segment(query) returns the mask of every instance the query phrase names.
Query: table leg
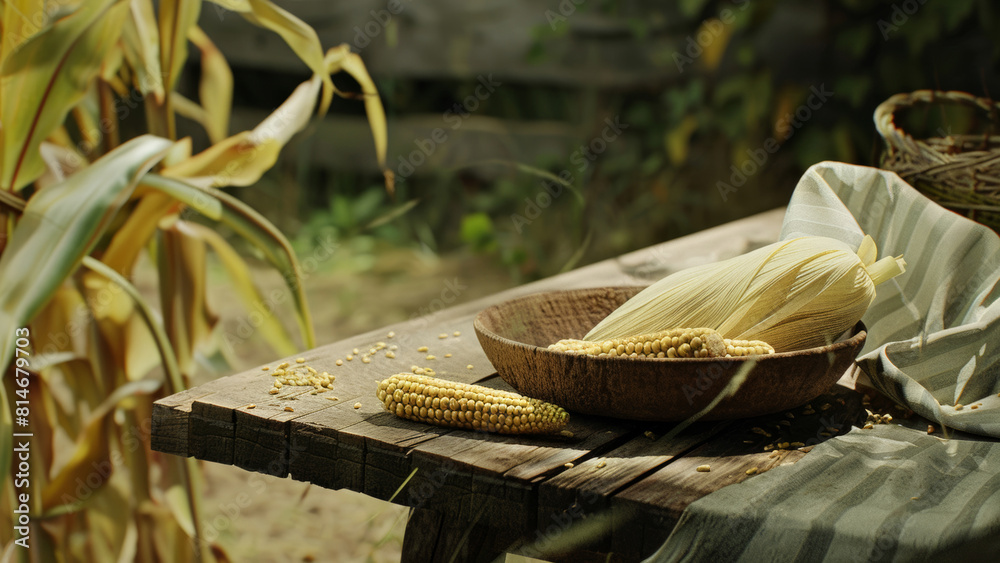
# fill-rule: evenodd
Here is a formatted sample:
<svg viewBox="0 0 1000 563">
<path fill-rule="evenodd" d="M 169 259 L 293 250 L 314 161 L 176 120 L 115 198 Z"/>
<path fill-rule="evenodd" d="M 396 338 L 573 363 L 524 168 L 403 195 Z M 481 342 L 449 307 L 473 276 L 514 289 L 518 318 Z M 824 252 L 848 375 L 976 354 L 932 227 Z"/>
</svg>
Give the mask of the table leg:
<svg viewBox="0 0 1000 563">
<path fill-rule="evenodd" d="M 490 563 L 496 561 L 503 562 L 503 551 L 510 541 L 500 539 L 496 530 L 467 522 L 457 522 L 454 518 L 436 511 L 419 508 L 412 508 L 405 529 L 403 541 L 401 563 L 434 562 L 463 562 Z"/>
</svg>

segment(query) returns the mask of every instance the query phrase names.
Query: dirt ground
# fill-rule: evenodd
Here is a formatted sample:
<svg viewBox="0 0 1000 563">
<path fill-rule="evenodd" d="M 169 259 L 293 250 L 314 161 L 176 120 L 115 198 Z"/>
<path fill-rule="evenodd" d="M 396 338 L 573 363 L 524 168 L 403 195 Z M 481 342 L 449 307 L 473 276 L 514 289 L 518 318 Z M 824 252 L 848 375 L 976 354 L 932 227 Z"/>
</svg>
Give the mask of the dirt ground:
<svg viewBox="0 0 1000 563">
<path fill-rule="evenodd" d="M 203 463 L 205 486 L 203 505 L 208 535 L 215 534 L 234 562 L 394 562 L 400 559 L 407 509 L 346 490 L 329 490 L 284 478 L 280 479 L 214 463 Z M 318 346 L 420 314 L 438 299 L 447 285 L 464 287 L 453 304 L 469 301 L 513 285 L 507 272 L 486 258 L 467 256 L 440 257 L 418 251 L 393 249 L 363 253 L 341 248 L 335 257 L 308 273 L 305 280 Z M 212 271 L 210 301 L 219 315 L 223 331 L 233 331 L 248 313 L 230 289 L 221 271 Z M 279 356 L 255 337 L 237 344 L 233 350 L 236 372 L 263 364 Z M 268 290 L 282 288 L 282 278 L 265 267 L 254 270 L 254 280 Z M 290 309 L 278 315 L 289 322 L 293 318 Z"/>
</svg>

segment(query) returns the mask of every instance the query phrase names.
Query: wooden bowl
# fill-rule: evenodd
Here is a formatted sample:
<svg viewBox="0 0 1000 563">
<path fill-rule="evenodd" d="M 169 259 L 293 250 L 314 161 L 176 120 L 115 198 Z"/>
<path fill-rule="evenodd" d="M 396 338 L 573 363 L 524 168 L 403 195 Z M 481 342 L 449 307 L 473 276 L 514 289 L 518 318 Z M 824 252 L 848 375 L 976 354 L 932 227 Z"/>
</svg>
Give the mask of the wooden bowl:
<svg viewBox="0 0 1000 563">
<path fill-rule="evenodd" d="M 474 322 L 475 331 L 486 354 L 502 378 L 522 394 L 552 402 L 574 412 L 630 419 L 657 421 L 681 421 L 702 410 L 749 358 L 704 358 L 658 359 L 583 356 L 548 350 L 546 346 L 565 338 L 581 338 L 602 319 L 643 288 L 637 287 L 611 287 L 549 292 L 525 296 L 492 306 L 480 312 Z M 801 405 L 822 394 L 851 367 L 866 338 L 865 326 L 860 322 L 834 345 L 757 357 L 755 366 L 747 379 L 734 395 L 722 401 L 701 420 L 714 420 L 749 417 L 780 411 Z"/>
</svg>

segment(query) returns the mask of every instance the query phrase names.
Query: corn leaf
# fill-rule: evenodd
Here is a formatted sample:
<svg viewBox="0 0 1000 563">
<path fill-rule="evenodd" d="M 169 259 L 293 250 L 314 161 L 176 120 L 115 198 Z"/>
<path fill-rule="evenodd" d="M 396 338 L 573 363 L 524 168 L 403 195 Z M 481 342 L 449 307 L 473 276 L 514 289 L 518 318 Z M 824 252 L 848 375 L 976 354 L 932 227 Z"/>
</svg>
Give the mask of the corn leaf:
<svg viewBox="0 0 1000 563">
<path fill-rule="evenodd" d="M 326 59 L 329 73 L 337 67 L 341 68 L 353 77 L 361 85 L 367 116 L 374 139 L 377 159 L 384 176 L 387 190 L 391 196 L 394 192 L 394 172 L 386 166 L 387 136 L 387 121 L 383 105 L 375 85 L 358 54 L 350 52 L 350 47 L 345 44 L 328 52 Z"/>
<path fill-rule="evenodd" d="M 233 78 L 231 69 L 220 51 L 204 32 L 196 25 L 189 30 L 189 39 L 201 50 L 201 79 L 199 85 L 199 99 L 205 114 L 204 126 L 212 143 L 216 143 L 227 137 L 231 111 L 233 88 Z"/>
<path fill-rule="evenodd" d="M 67 114 L 82 98 L 89 88 L 92 80 L 100 70 L 102 61 L 114 46 L 125 18 L 128 4 L 122 0 L 95 0 L 82 3 L 78 10 L 53 22 L 51 26 L 26 41 L 6 58 L 0 71 L 0 91 L 5 93 L 0 100 L 0 121 L 3 125 L 0 137 L 0 189 L 18 190 L 40 176 L 45 169 L 38 150 L 39 144 L 64 123 Z"/>
<path fill-rule="evenodd" d="M 161 310 L 163 311 L 164 326 L 176 355 L 179 367 L 185 373 L 190 373 L 195 349 L 199 343 L 207 340 L 217 320 L 216 315 L 209 310 L 205 298 L 207 283 L 205 271 L 206 250 L 204 242 L 185 228 L 185 222 L 178 221 L 167 228 L 161 229 L 157 254 Z"/>
<path fill-rule="evenodd" d="M 273 112 L 251 131 L 245 131 L 232 136 L 187 159 L 164 168 L 161 175 L 181 179 L 198 187 L 248 186 L 258 181 L 263 173 L 273 166 L 281 149 L 294 134 L 305 128 L 311 117 L 321 85 L 321 79 L 315 77 L 299 85 L 293 93 Z"/>
<path fill-rule="evenodd" d="M 164 139 L 144 136 L 124 144 L 86 169 L 60 183 L 38 192 L 29 201 L 0 259 L 0 326 L 15 327 L 25 326 L 37 313 L 98 240 L 119 208 L 128 198 L 141 175 L 156 163 L 171 144 Z M 0 337 L 0 366 L 6 367 L 11 359 L 13 331 L 7 330 Z"/>
<path fill-rule="evenodd" d="M 131 0 L 130 9 L 130 17 L 126 20 L 122 33 L 123 52 L 129 63 L 129 67 L 135 71 L 135 86 L 144 97 L 151 96 L 156 104 L 162 104 L 165 96 L 163 76 L 160 64 L 160 34 L 153 5 L 151 0 Z"/>
<path fill-rule="evenodd" d="M 166 124 L 169 138 L 175 137 L 174 131 L 173 116 L 170 110 L 170 98 L 187 56 L 187 44 L 189 31 L 196 23 L 200 12 L 201 4 L 200 0 L 160 0 L 159 5 L 160 54 L 160 67 L 164 77 L 164 87 L 167 93 Z"/>
<path fill-rule="evenodd" d="M 186 228 L 210 246 L 226 269 L 234 290 L 243 300 L 249 312 L 264 304 L 270 303 L 252 282 L 253 276 L 245 262 L 226 240 L 213 230 L 197 223 L 187 223 Z M 261 315 L 260 331 L 263 338 L 271 344 L 280 356 L 289 356 L 296 352 L 297 348 L 274 312 L 270 310 Z"/>
<path fill-rule="evenodd" d="M 319 110 L 320 115 L 325 114 L 331 102 L 335 89 L 328 73 L 321 44 L 315 31 L 306 23 L 268 0 L 247 0 L 249 10 L 241 13 L 251 23 L 270 30 L 281 36 L 296 54 L 309 68 L 317 76 L 321 77 L 323 88 Z"/>
<path fill-rule="evenodd" d="M 224 192 L 217 190 L 210 190 L 224 205 L 222 222 L 234 230 L 237 234 L 258 249 L 269 263 L 279 271 L 291 292 L 296 307 L 297 319 L 307 348 L 315 347 L 315 338 L 303 283 L 302 271 L 297 258 L 287 238 L 272 224 L 246 204 Z"/>
<path fill-rule="evenodd" d="M 111 420 L 108 416 L 120 402 L 137 394 L 149 395 L 161 387 L 162 382 L 150 379 L 146 379 L 124 384 L 115 390 L 94 412 L 83 433 L 78 437 L 73 456 L 42 490 L 43 513 L 46 514 L 64 505 L 78 506 L 85 501 L 76 497 L 77 479 L 82 478 L 89 484 L 91 474 L 98 476 L 99 484 L 92 489 L 99 489 L 110 476 L 112 469 L 108 436 Z M 94 468 L 107 468 L 98 472 Z"/>
</svg>

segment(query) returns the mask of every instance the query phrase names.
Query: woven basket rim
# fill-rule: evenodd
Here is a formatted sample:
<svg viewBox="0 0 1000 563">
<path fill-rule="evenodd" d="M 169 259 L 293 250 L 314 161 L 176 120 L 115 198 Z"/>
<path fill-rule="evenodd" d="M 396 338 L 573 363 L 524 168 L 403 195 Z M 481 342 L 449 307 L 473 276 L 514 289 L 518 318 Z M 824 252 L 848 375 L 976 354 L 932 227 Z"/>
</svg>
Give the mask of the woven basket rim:
<svg viewBox="0 0 1000 563">
<path fill-rule="evenodd" d="M 1000 135 L 976 135 L 966 134 L 941 137 L 928 137 L 924 140 L 916 139 L 897 125 L 894 118 L 896 110 L 924 103 L 928 104 L 941 100 L 945 100 L 978 107 L 986 112 L 994 120 L 1000 124 L 1000 102 L 988 98 L 978 97 L 963 91 L 919 90 L 913 92 L 895 94 L 877 106 L 873 116 L 876 129 L 891 149 L 903 150 L 912 154 L 938 153 L 938 151 L 927 142 L 932 140 L 944 142 L 948 139 L 977 139 L 984 140 L 991 145 L 996 144 L 996 148 L 992 148 L 981 152 L 989 152 L 1000 149 Z"/>
</svg>

